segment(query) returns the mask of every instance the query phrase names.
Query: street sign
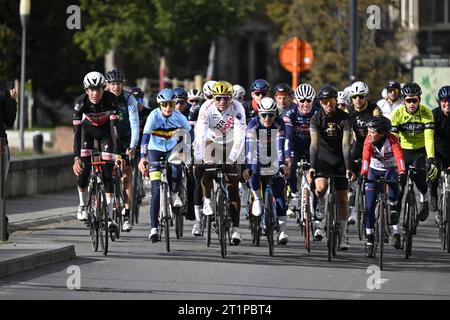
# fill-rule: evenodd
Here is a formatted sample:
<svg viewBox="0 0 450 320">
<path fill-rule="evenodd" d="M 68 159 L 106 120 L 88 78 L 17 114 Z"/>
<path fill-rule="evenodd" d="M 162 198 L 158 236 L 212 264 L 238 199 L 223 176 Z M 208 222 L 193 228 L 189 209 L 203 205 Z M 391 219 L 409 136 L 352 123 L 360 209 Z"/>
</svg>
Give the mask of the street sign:
<svg viewBox="0 0 450 320">
<path fill-rule="evenodd" d="M 313 51 L 311 45 L 307 42 L 301 39 L 294 37 L 283 43 L 279 51 L 279 60 L 281 65 L 288 71 L 292 73 L 292 87 L 294 91 L 298 84 L 298 74 L 305 71 L 309 70 L 312 64 L 313 60 Z"/>
<path fill-rule="evenodd" d="M 433 109 L 437 106 L 436 97 L 437 99 L 437 94 L 440 88 L 445 85 L 450 85 L 449 75 L 450 73 L 450 57 L 433 57 L 426 56 L 422 57 L 414 57 L 411 64 L 412 68 L 412 80 L 417 83 L 418 83 L 422 90 L 422 101 L 421 103 Z"/>
</svg>

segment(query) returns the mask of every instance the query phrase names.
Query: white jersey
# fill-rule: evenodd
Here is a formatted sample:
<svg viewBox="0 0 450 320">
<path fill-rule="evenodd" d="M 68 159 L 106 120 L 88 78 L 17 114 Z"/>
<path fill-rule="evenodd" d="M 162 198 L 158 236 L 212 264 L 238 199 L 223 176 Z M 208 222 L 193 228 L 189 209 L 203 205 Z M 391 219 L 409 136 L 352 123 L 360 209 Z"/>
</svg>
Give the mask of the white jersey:
<svg viewBox="0 0 450 320">
<path fill-rule="evenodd" d="M 245 145 L 246 125 L 246 121 L 245 110 L 241 103 L 232 98 L 228 107 L 223 113 L 218 110 L 213 100 L 205 101 L 200 108 L 199 114 L 195 128 L 195 147 L 194 156 L 197 161 L 205 159 L 205 144 L 207 139 L 222 145 L 225 136 L 225 144 L 232 143 L 232 147 L 229 157 L 230 162 L 235 162 L 241 154 Z"/>
<path fill-rule="evenodd" d="M 392 103 L 386 99 L 380 99 L 377 103 L 377 104 L 380 108 L 382 112 L 384 117 L 386 117 L 390 119 L 390 115 L 393 110 L 397 107 L 403 104 L 402 100 L 400 99 L 399 98 L 396 102 Z"/>
</svg>

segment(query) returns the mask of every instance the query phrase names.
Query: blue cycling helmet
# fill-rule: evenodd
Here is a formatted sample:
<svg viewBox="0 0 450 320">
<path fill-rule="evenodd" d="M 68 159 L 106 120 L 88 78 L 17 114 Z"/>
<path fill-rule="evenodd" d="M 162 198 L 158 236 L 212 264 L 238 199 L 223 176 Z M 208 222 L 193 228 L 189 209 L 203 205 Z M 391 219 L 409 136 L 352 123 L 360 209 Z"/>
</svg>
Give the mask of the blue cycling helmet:
<svg viewBox="0 0 450 320">
<path fill-rule="evenodd" d="M 441 88 L 438 93 L 438 98 L 439 100 L 445 98 L 450 98 L 450 86 L 446 85 L 448 86 L 445 86 L 441 87 Z"/>
<path fill-rule="evenodd" d="M 175 102 L 176 98 L 176 96 L 174 90 L 167 88 L 165 88 L 160 91 L 157 96 L 157 101 L 158 103 L 167 102 Z"/>
<path fill-rule="evenodd" d="M 182 87 L 178 87 L 173 90 L 175 94 L 177 100 L 178 99 L 183 99 L 187 100 L 188 99 L 188 95 L 186 91 Z"/>
<path fill-rule="evenodd" d="M 271 88 L 269 83 L 266 80 L 262 79 L 258 79 L 254 81 L 251 86 L 251 91 L 262 91 L 269 92 Z"/>
</svg>

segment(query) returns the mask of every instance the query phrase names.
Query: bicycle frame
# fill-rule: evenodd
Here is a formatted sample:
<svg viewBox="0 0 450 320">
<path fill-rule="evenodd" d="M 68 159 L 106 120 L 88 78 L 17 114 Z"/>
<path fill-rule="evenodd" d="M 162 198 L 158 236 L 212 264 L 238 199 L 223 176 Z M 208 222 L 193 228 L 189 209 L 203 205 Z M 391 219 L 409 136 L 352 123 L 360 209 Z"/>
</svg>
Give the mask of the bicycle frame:
<svg viewBox="0 0 450 320">
<path fill-rule="evenodd" d="M 405 204 L 403 212 L 403 231 L 404 235 L 403 240 L 403 245 L 405 252 L 405 259 L 407 259 L 411 256 L 412 252 L 412 246 L 413 236 L 416 232 L 418 222 L 417 213 L 418 212 L 416 198 L 414 190 L 414 179 L 419 169 L 414 166 L 410 166 L 408 170 L 407 181 L 407 188 Z"/>
<path fill-rule="evenodd" d="M 439 197 L 439 205 L 438 210 L 439 218 L 438 225 L 441 244 L 442 249 L 449 253 L 450 253 L 450 207 L 449 209 L 450 201 L 450 185 L 449 187 L 450 179 L 450 170 L 444 169 L 441 173 L 441 179 L 440 186 L 441 184 L 441 189 Z"/>
</svg>

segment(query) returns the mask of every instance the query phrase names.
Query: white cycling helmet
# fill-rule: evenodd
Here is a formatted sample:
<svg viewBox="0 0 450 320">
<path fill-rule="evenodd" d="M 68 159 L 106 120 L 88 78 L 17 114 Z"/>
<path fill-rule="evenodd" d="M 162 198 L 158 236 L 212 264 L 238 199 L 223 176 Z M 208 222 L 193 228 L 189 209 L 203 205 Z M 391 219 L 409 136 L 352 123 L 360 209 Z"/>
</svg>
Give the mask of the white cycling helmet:
<svg viewBox="0 0 450 320">
<path fill-rule="evenodd" d="M 258 105 L 258 113 L 277 113 L 278 108 L 277 107 L 275 100 L 269 97 L 264 97 Z"/>
<path fill-rule="evenodd" d="M 305 99 L 314 100 L 316 94 L 314 89 L 311 85 L 306 83 L 303 83 L 299 85 L 295 91 L 295 97 L 298 101 L 299 100 Z"/>
<path fill-rule="evenodd" d="M 344 103 L 347 105 L 351 104 L 350 103 L 350 99 L 351 99 L 349 94 L 345 91 L 338 91 L 337 104 Z"/>
<path fill-rule="evenodd" d="M 188 99 L 197 100 L 201 100 L 203 99 L 203 95 L 201 91 L 196 89 L 192 89 L 187 92 L 188 98 Z"/>
<path fill-rule="evenodd" d="M 366 95 L 369 93 L 369 89 L 366 83 L 361 81 L 357 81 L 352 84 L 350 88 L 350 94 L 351 96 L 356 95 Z"/>
<path fill-rule="evenodd" d="M 94 71 L 87 73 L 84 78 L 83 83 L 85 88 L 99 88 L 104 86 L 106 82 L 104 76 L 99 72 Z"/>
<path fill-rule="evenodd" d="M 212 94 L 212 88 L 217 82 L 218 81 L 211 80 L 209 81 L 207 81 L 203 86 L 203 94 L 206 96 L 211 96 Z"/>
<path fill-rule="evenodd" d="M 233 85 L 233 93 L 232 97 L 237 100 L 241 102 L 243 102 L 246 93 L 245 88 L 238 84 L 234 84 L 236 85 Z"/>
</svg>

